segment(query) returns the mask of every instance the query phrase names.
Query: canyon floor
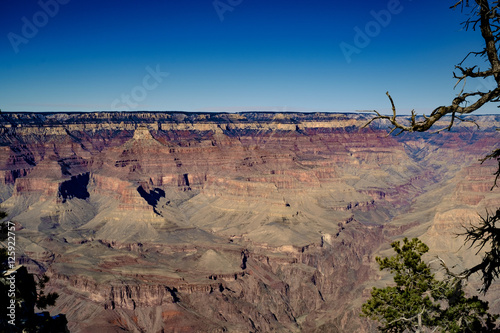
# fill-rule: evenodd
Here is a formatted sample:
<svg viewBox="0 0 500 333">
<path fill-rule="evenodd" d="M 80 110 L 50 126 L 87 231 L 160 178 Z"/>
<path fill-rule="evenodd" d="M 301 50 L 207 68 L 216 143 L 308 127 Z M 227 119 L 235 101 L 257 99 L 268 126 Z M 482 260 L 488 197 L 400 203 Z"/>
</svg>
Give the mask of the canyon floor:
<svg viewBox="0 0 500 333">
<path fill-rule="evenodd" d="M 479 222 L 479 216 L 500 206 L 500 189 L 492 189 L 497 161 L 478 162 L 498 145 L 500 116 L 474 116 L 474 123 L 459 123 L 450 131 L 389 136 L 385 123 L 375 123 L 363 129 L 371 114 L 312 113 L 264 113 L 102 112 L 98 113 L 0 113 L 0 207 L 16 225 L 18 260 L 34 273 L 46 273 L 51 279 L 47 289 L 61 294 L 51 313 L 66 313 L 71 332 L 375 332 L 377 324 L 359 316 L 361 304 L 368 298 L 372 287 L 389 284 L 391 276 L 378 271 L 374 257 L 391 255 L 389 242 L 406 237 L 419 237 L 430 247 L 429 260 L 438 255 L 458 271 L 480 261 L 476 251 L 465 246 L 462 226 Z M 496 283 L 485 296 L 493 312 L 500 313 L 500 284 Z M 476 276 L 469 282 L 471 294 L 480 285 Z"/>
</svg>

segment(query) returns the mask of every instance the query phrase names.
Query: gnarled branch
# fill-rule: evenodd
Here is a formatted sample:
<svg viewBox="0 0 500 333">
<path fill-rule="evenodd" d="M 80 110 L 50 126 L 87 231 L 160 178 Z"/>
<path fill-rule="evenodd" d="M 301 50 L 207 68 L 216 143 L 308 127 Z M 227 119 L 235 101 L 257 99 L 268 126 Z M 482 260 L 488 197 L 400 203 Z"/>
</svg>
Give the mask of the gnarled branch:
<svg viewBox="0 0 500 333">
<path fill-rule="evenodd" d="M 436 107 L 428 117 L 424 115 L 418 119 L 415 111 L 412 111 L 410 121 L 406 124 L 401 122 L 396 116 L 396 110 L 393 99 L 388 92 L 386 93 L 390 100 L 393 113 L 392 116 L 384 115 L 375 110 L 376 116 L 366 123 L 364 127 L 368 126 L 372 122 L 379 119 L 388 120 L 391 124 L 391 133 L 399 129 L 398 135 L 404 132 L 423 132 L 428 130 L 438 121 L 446 115 L 450 115 L 451 119 L 449 125 L 436 131 L 438 132 L 451 129 L 456 119 L 464 121 L 463 116 L 473 113 L 486 104 L 490 102 L 500 102 L 500 60 L 498 56 L 498 44 L 500 41 L 500 15 L 498 12 L 500 1 L 492 1 L 492 5 L 486 0 L 475 0 L 475 5 L 471 12 L 471 17 L 463 23 L 466 30 L 471 29 L 475 30 L 476 26 L 479 25 L 481 35 L 485 43 L 484 48 L 480 51 L 471 51 L 465 57 L 455 68 L 459 73 L 454 72 L 453 75 L 457 80 L 455 87 L 461 82 L 466 82 L 467 78 L 480 78 L 484 79 L 492 77 L 496 83 L 496 87 L 475 91 L 464 92 L 465 86 L 460 92 L 452 101 L 450 105 Z M 485 57 L 489 66 L 487 70 L 480 70 L 477 65 L 470 67 L 466 67 L 461 64 L 471 55 Z M 451 8 L 464 7 L 464 0 L 459 0 Z M 469 7 L 469 1 L 466 1 L 466 7 Z"/>
<path fill-rule="evenodd" d="M 483 282 L 481 290 L 484 294 L 488 290 L 494 280 L 500 278 L 500 227 L 495 223 L 500 222 L 500 207 L 493 216 L 487 212 L 486 217 L 481 217 L 481 222 L 479 226 L 464 227 L 466 231 L 462 234 L 466 236 L 466 242 L 471 242 L 470 247 L 476 247 L 478 254 L 486 245 L 491 247 L 485 254 L 481 262 L 473 267 L 464 271 L 461 275 L 465 275 L 467 277 L 477 272 L 481 274 L 481 278 Z"/>
</svg>

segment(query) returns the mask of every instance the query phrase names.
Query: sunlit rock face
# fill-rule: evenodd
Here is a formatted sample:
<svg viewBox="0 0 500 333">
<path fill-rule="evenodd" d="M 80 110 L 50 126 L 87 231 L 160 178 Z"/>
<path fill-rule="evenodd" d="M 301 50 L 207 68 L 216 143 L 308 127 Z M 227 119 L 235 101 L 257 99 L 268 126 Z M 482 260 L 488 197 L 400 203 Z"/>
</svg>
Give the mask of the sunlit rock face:
<svg viewBox="0 0 500 333">
<path fill-rule="evenodd" d="M 359 316 L 359 309 L 372 286 L 384 284 L 390 278 L 377 272 L 373 257 L 386 254 L 391 239 L 420 236 L 434 252 L 463 267 L 478 261 L 474 253 L 463 246 L 463 238 L 454 237 L 462 224 L 477 221 L 477 216 L 500 206 L 499 190 L 492 190 L 496 161 L 478 162 L 497 145 L 500 116 L 475 116 L 479 128 L 469 123 L 459 124 L 450 132 L 388 136 L 383 123 L 361 129 L 371 116 L 358 114 L 292 113 L 191 114 L 187 113 L 104 113 L 0 114 L 0 207 L 9 213 L 9 219 L 16 222 L 19 260 L 35 272 L 46 271 L 51 278 L 49 289 L 61 294 L 54 312 L 66 314 L 72 332 L 144 331 L 149 332 L 372 332 L 375 326 Z M 491 297 L 493 309 L 500 310 L 497 297 Z"/>
</svg>

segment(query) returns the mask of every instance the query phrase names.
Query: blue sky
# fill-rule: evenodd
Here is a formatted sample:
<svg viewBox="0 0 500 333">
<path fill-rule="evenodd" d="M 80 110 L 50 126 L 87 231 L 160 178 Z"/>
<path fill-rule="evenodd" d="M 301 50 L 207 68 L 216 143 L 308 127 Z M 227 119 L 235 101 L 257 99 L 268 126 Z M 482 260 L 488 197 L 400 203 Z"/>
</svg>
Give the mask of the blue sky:
<svg viewBox="0 0 500 333">
<path fill-rule="evenodd" d="M 440 105 L 449 104 L 456 93 L 452 73 L 454 67 L 468 52 L 482 48 L 480 33 L 463 31 L 460 24 L 465 15 L 448 8 L 454 1 L 416 0 L 363 1 L 301 0 L 155 0 L 145 1 L 43 0 L 39 1 L 0 0 L 0 108 L 4 111 L 59 111 L 146 110 L 225 111 L 259 110 L 284 111 L 335 111 L 376 110 L 388 113 L 390 105 L 384 92 L 389 91 L 402 115 L 412 109 L 426 113 Z M 489 105 L 481 113 L 498 113 L 496 105 Z M 468 87 L 474 90 L 489 83 L 471 82 Z"/>
</svg>

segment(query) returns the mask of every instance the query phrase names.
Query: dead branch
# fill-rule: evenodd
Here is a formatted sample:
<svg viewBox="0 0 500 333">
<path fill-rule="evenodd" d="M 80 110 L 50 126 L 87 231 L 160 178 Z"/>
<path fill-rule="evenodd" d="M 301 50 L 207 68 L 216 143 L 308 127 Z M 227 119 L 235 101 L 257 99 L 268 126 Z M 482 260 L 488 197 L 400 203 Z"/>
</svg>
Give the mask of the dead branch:
<svg viewBox="0 0 500 333">
<path fill-rule="evenodd" d="M 467 277 L 477 272 L 481 274 L 483 285 L 480 291 L 484 293 L 488 290 L 492 282 L 500 277 L 500 229 L 497 225 L 497 222 L 500 222 L 500 207 L 493 216 L 487 212 L 485 217 L 480 216 L 481 220 L 480 224 L 477 226 L 464 227 L 465 231 L 462 235 L 466 236 L 465 243 L 470 242 L 470 248 L 475 247 L 477 250 L 476 254 L 477 254 L 486 247 L 484 246 L 491 247 L 485 253 L 481 262 L 473 267 L 462 272 L 461 275 L 465 275 Z"/>
<path fill-rule="evenodd" d="M 466 30 L 470 29 L 475 30 L 478 25 L 485 45 L 481 51 L 470 51 L 455 68 L 457 72 L 452 73 L 457 82 L 455 87 L 463 81 L 464 86 L 458 95 L 452 100 L 450 105 L 436 107 L 429 116 L 418 117 L 413 110 L 408 124 L 402 123 L 396 116 L 396 110 L 394 102 L 390 94 L 386 93 L 390 101 L 392 109 L 392 116 L 384 115 L 375 110 L 376 116 L 366 123 L 363 127 L 367 126 L 377 119 L 387 120 L 391 123 L 390 134 L 399 129 L 398 135 L 404 132 L 423 132 L 429 130 L 434 124 L 445 116 L 450 115 L 451 119 L 448 125 L 436 131 L 451 130 L 456 120 L 465 121 L 463 117 L 476 111 L 489 102 L 500 102 L 500 62 L 497 45 L 500 41 L 500 16 L 498 12 L 500 0 L 492 1 L 483 0 L 475 0 L 470 16 L 463 24 Z M 485 79 L 490 77 L 494 78 L 497 87 L 476 91 L 464 91 L 467 78 L 480 78 Z M 469 67 L 462 65 L 470 55 L 477 57 L 485 57 L 490 68 L 481 71 L 477 65 Z M 464 11 L 464 5 L 469 8 L 469 1 L 459 0 L 450 8 L 455 9 L 460 6 Z"/>
<path fill-rule="evenodd" d="M 494 184 L 491 189 L 492 191 L 497 185 L 498 178 L 500 177 L 500 148 L 498 148 L 484 158 L 482 159 L 480 159 L 482 165 L 486 160 L 493 159 L 497 159 L 498 163 L 498 167 L 496 172 L 492 175 L 496 175 L 495 176 Z"/>
</svg>

